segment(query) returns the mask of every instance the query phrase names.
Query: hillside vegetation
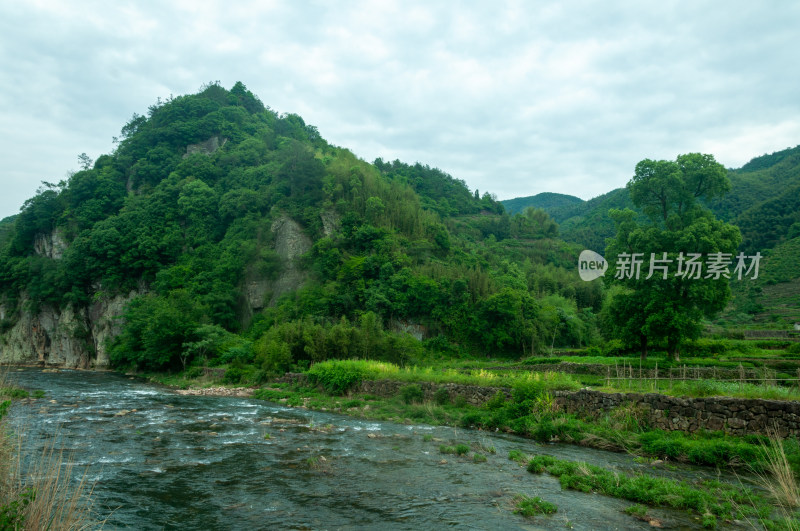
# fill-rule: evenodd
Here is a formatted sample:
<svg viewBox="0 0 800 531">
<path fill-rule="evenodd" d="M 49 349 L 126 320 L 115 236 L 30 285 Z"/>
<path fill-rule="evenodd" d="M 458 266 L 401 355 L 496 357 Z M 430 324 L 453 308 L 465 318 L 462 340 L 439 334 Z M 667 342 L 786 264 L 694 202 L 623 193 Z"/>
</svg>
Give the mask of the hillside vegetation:
<svg viewBox="0 0 800 531">
<path fill-rule="evenodd" d="M 732 303 L 723 315 L 723 323 L 742 325 L 756 325 L 785 326 L 800 319 L 800 303 L 795 295 L 794 283 L 800 280 L 797 239 L 800 234 L 800 146 L 754 158 L 740 168 L 727 170 L 731 185 L 731 192 L 705 203 L 719 219 L 738 226 L 742 234 L 741 251 L 751 255 L 759 251 L 765 258 L 760 270 L 760 277 L 747 285 L 732 284 L 734 295 Z M 612 209 L 635 209 L 627 188 L 620 188 L 587 201 L 561 202 L 538 201 L 541 195 L 502 201 L 506 208 L 515 212 L 531 205 L 543 209 L 559 224 L 559 233 L 563 239 L 586 248 L 602 252 L 609 238 L 613 238 L 616 232 L 615 224 L 608 212 Z M 646 219 L 641 213 L 637 219 L 640 223 Z"/>
<path fill-rule="evenodd" d="M 329 358 L 373 355 L 400 362 L 431 354 L 523 355 L 561 346 L 581 346 L 597 339 L 594 315 L 602 303 L 602 285 L 583 283 L 574 273 L 575 248 L 558 238 L 557 225 L 541 210 L 511 217 L 488 193 L 471 192 L 463 182 L 428 166 L 378 160 L 372 165 L 329 143 L 299 116 L 273 112 L 239 82 L 230 91 L 212 83 L 196 94 L 156 102 L 144 116 L 135 114 L 123 128 L 116 150 L 93 161 L 82 158 L 84 167 L 64 181 L 44 184 L 13 221 L 0 257 L 0 292 L 8 311 L 2 326 L 7 331 L 23 309 L 86 307 L 96 298 L 116 293 L 139 293 L 126 310 L 122 332 L 110 346 L 113 363 L 151 369 L 182 368 L 197 363 L 255 367 L 267 374 Z M 48 253 L 39 241 L 64 241 L 64 253 Z M 423 343 L 401 331 L 412 330 Z"/>
</svg>

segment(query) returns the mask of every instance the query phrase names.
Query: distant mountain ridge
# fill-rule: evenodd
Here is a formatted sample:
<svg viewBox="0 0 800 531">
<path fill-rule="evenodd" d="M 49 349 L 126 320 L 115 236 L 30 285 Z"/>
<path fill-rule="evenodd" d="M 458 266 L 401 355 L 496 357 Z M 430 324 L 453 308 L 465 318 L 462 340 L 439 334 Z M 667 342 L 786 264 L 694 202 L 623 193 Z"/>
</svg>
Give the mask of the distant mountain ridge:
<svg viewBox="0 0 800 531">
<path fill-rule="evenodd" d="M 739 226 L 744 236 L 743 248 L 752 251 L 772 248 L 800 234 L 800 146 L 756 157 L 738 169 L 730 169 L 728 174 L 731 181 L 731 191 L 723 197 L 707 205 L 719 218 Z M 545 210 L 560 226 L 560 234 L 563 239 L 593 249 L 601 250 L 605 248 L 605 239 L 614 236 L 614 223 L 607 214 L 610 208 L 630 208 L 636 210 L 625 188 L 620 188 L 586 201 L 568 195 L 543 193 L 532 196 L 500 201 L 511 212 L 519 212 L 530 206 Z M 548 200 L 551 196 L 559 197 L 562 201 Z"/>
<path fill-rule="evenodd" d="M 543 209 L 549 213 L 554 220 L 559 221 L 553 213 L 584 203 L 585 201 L 577 197 L 565 194 L 545 192 L 532 196 L 515 198 L 501 201 L 509 214 L 522 213 L 525 209 L 530 207 Z"/>
</svg>

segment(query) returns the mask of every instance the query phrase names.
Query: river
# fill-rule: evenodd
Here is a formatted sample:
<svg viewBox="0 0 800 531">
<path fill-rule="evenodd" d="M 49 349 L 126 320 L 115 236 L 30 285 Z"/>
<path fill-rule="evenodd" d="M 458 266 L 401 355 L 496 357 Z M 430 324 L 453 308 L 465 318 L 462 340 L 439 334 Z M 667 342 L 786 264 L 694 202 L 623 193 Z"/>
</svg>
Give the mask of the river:
<svg viewBox="0 0 800 531">
<path fill-rule="evenodd" d="M 710 469 L 657 469 L 635 463 L 630 456 L 567 445 L 543 445 L 514 436 L 451 428 L 369 421 L 336 414 L 298 409 L 252 399 L 179 395 L 167 388 L 111 373 L 74 371 L 46 372 L 35 369 L 10 369 L 9 378 L 25 388 L 45 390 L 45 398 L 16 402 L 9 415 L 14 429 L 23 431 L 25 451 L 36 451 L 55 435 L 59 447 L 65 448 L 76 466 L 74 482 L 85 472 L 94 487 L 94 508 L 105 529 L 253 530 L 258 529 L 581 529 L 648 529 L 652 526 L 622 512 L 632 503 L 603 496 L 562 490 L 557 479 L 544 475 L 532 475 L 507 458 L 512 449 L 593 463 L 630 473 L 653 473 L 686 478 L 717 477 Z M 527 519 L 513 513 L 511 501 L 516 493 L 540 497 L 559 506 L 557 514 Z M 439 452 L 439 444 L 476 443 L 497 449 L 484 464 Z M 677 511 L 651 510 L 650 514 L 673 529 L 698 527 L 687 515 Z"/>
</svg>

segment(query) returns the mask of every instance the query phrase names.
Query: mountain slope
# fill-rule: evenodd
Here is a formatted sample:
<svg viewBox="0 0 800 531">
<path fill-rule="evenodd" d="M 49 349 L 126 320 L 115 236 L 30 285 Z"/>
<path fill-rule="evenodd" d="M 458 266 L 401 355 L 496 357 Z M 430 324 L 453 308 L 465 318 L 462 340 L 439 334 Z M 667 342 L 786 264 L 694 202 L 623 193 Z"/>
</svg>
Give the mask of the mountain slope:
<svg viewBox="0 0 800 531">
<path fill-rule="evenodd" d="M 122 129 L 122 140 L 113 153 L 99 157 L 92 167 L 42 191 L 25 204 L 0 254 L 0 307 L 5 359 L 66 363 L 79 366 L 117 364 L 157 370 L 219 363 L 273 372 L 331 357 L 374 356 L 400 361 L 431 352 L 454 350 L 517 355 L 544 347 L 545 340 L 566 345 L 583 344 L 596 334 L 590 309 L 600 309 L 602 285 L 582 283 L 574 273 L 575 248 L 556 238 L 555 225 L 544 215 L 510 217 L 489 193 L 478 198 L 459 180 L 427 165 L 362 161 L 346 150 L 329 144 L 297 115 L 280 115 L 265 106 L 239 82 L 230 91 L 213 83 L 194 95 L 182 96 L 152 105 L 145 116 L 135 115 Z M 397 331 L 410 329 L 425 345 Z"/>
<path fill-rule="evenodd" d="M 734 223 L 742 229 L 744 239 L 742 248 L 749 252 L 768 249 L 793 236 L 800 228 L 800 186 L 800 146 L 755 158 L 740 168 L 727 172 L 731 182 L 731 191 L 721 198 L 714 200 L 708 206 L 720 219 Z M 604 249 L 605 239 L 614 235 L 614 225 L 607 213 L 610 208 L 635 208 L 626 189 L 620 188 L 587 201 L 568 205 L 542 203 L 540 207 L 546 211 L 559 223 L 561 236 L 566 240 L 593 249 Z M 505 200 L 503 204 L 526 204 L 530 197 Z"/>
<path fill-rule="evenodd" d="M 576 205 L 584 203 L 582 199 L 570 195 L 555 193 L 545 192 L 532 196 L 515 198 L 501 201 L 505 208 L 510 214 L 519 213 L 530 207 L 542 209 L 546 211 L 558 222 L 560 221 L 558 212 L 566 208 Z"/>
</svg>

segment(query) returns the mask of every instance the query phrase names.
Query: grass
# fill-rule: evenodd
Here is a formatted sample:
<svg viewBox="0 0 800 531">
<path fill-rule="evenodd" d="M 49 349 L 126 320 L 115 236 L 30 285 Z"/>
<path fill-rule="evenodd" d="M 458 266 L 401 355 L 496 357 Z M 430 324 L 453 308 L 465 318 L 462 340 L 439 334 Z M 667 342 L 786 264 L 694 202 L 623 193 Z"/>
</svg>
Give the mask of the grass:
<svg viewBox="0 0 800 531">
<path fill-rule="evenodd" d="M 535 373 L 530 372 L 516 373 L 505 371 L 495 371 L 484 369 L 462 369 L 438 367 L 400 367 L 392 363 L 369 360 L 331 360 L 315 364 L 309 372 L 318 373 L 337 371 L 342 374 L 358 374 L 360 379 L 367 380 L 387 379 L 417 384 L 421 382 L 441 383 L 451 383 L 491 387 L 514 387 L 515 385 L 536 382 L 551 390 L 575 390 L 581 387 L 580 382 L 569 375 L 555 372 Z"/>
<path fill-rule="evenodd" d="M 9 431 L 6 425 L 5 416 L 12 399 L 29 397 L 28 392 L 8 384 L 5 372 L 0 372 L 0 529 L 54 529 L 77 530 L 98 528 L 98 524 L 92 514 L 91 489 L 84 474 L 77 484 L 72 484 L 73 464 L 63 452 L 56 449 L 54 439 L 45 445 L 41 452 L 25 456 L 23 437 Z"/>
<path fill-rule="evenodd" d="M 627 475 L 585 463 L 562 460 L 544 455 L 537 455 L 529 460 L 526 468 L 531 473 L 538 474 L 546 472 L 558 478 L 563 488 L 589 493 L 593 492 L 631 501 L 641 505 L 687 510 L 703 516 L 703 525 L 715 527 L 718 518 L 729 520 L 752 516 L 764 521 L 769 519 L 772 507 L 763 497 L 744 487 L 725 484 L 715 481 L 694 485 L 670 479 L 643 475 Z"/>
<path fill-rule="evenodd" d="M 525 495 L 519 494 L 514 499 L 514 504 L 515 506 L 514 513 L 519 514 L 525 517 L 532 517 L 541 514 L 546 514 L 548 515 L 557 512 L 557 506 L 554 504 L 543 500 L 539 497 L 529 497 Z"/>
<path fill-rule="evenodd" d="M 659 393 L 671 396 L 694 397 L 722 396 L 742 398 L 755 398 L 779 400 L 800 400 L 800 387 L 790 387 L 777 385 L 766 380 L 766 383 L 759 384 L 735 381 L 722 381 L 710 379 L 702 379 L 673 383 L 668 380 L 656 380 L 645 378 L 634 378 L 619 382 L 611 386 L 606 386 L 603 377 L 595 377 L 592 381 L 600 386 L 597 390 L 608 392 L 634 392 Z"/>
<path fill-rule="evenodd" d="M 723 468 L 749 467 L 758 470 L 766 470 L 765 456 L 760 449 L 766 438 L 757 436 L 736 437 L 719 432 L 700 432 L 691 434 L 650 429 L 644 420 L 644 414 L 636 408 L 625 406 L 603 413 L 594 418 L 585 418 L 554 410 L 545 393 L 538 397 L 520 391 L 510 399 L 494 400 L 483 406 L 447 404 L 443 406 L 432 402 L 420 404 L 406 404 L 401 397 L 380 398 L 375 396 L 356 395 L 346 398 L 331 396 L 315 388 L 301 387 L 283 387 L 257 390 L 254 397 L 319 410 L 345 413 L 356 417 L 405 423 L 420 423 L 477 428 L 484 430 L 509 432 L 544 442 L 561 441 L 604 450 L 624 451 L 657 459 Z M 800 446 L 793 438 L 784 442 L 784 449 L 790 465 L 795 472 L 800 472 Z M 364 404 L 358 408 L 346 408 L 355 399 Z M 477 447 L 474 451 L 484 454 L 492 453 L 488 448 Z"/>
<path fill-rule="evenodd" d="M 439 449 L 440 453 L 447 454 L 452 454 L 461 456 L 469 453 L 470 447 L 465 444 L 458 444 L 454 446 L 441 445 Z"/>
<path fill-rule="evenodd" d="M 761 470 L 756 470 L 759 483 L 770 495 L 781 510 L 788 515 L 792 514 L 796 508 L 800 507 L 800 490 L 797 480 L 797 476 L 787 455 L 783 441 L 777 434 L 771 433 L 768 441 L 762 444 L 761 451 L 765 465 Z"/>
</svg>

